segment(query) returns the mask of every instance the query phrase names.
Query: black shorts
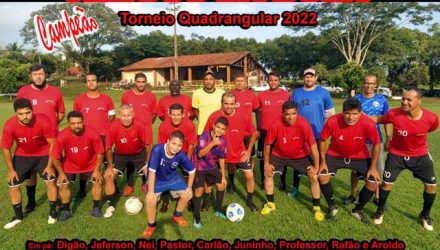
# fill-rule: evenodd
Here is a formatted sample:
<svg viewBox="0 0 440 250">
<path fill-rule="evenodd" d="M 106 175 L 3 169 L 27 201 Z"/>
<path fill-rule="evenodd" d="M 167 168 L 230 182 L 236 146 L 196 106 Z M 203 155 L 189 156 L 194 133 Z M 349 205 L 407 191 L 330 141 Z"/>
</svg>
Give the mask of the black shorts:
<svg viewBox="0 0 440 250">
<path fill-rule="evenodd" d="M 221 183 L 222 179 L 222 175 L 220 169 L 216 168 L 212 168 L 214 169 L 202 170 L 196 170 L 194 183 L 193 187 L 196 188 L 203 187 L 206 182 L 208 186 L 210 186 L 217 183 Z"/>
<path fill-rule="evenodd" d="M 267 134 L 267 130 L 260 130 L 260 136 L 258 140 L 257 155 L 258 158 L 263 159 L 264 147 L 265 139 Z"/>
<path fill-rule="evenodd" d="M 406 169 L 410 170 L 415 178 L 420 179 L 423 183 L 428 184 L 434 185 L 437 183 L 434 169 L 433 162 L 429 154 L 421 156 L 413 157 L 408 157 L 400 156 L 390 153 L 389 152 L 386 160 L 383 178 L 384 183 L 394 183 L 402 170 Z"/>
<path fill-rule="evenodd" d="M 145 168 L 146 164 L 146 149 L 144 149 L 138 153 L 134 155 L 122 155 L 118 154 L 115 152 L 113 156 L 113 162 L 114 168 L 118 173 L 118 175 L 122 176 L 126 168 L 131 167 L 132 167 L 140 174 L 138 175 L 143 175 L 144 173 Z"/>
<path fill-rule="evenodd" d="M 69 183 L 75 182 L 76 176 L 76 175 L 80 175 L 80 180 L 89 180 L 93 182 L 93 180 L 91 180 L 91 177 L 93 172 L 86 172 L 84 173 L 65 173 L 67 179 Z"/>
<path fill-rule="evenodd" d="M 252 166 L 250 162 L 242 162 L 238 163 L 227 163 L 226 166 L 229 172 L 230 171 L 240 170 L 243 171 L 252 171 Z"/>
<path fill-rule="evenodd" d="M 298 171 L 302 174 L 307 175 L 309 168 L 313 165 L 313 161 L 311 157 L 307 156 L 302 158 L 294 159 L 284 159 L 274 155 L 270 155 L 269 160 L 270 164 L 274 165 L 274 173 L 282 174 L 283 170 L 285 166 L 289 166 Z"/>
<path fill-rule="evenodd" d="M 250 140 L 250 136 L 248 135 L 246 136 L 244 136 L 243 142 L 246 148 L 247 149 L 249 145 Z M 255 145 L 253 145 L 250 157 L 255 157 L 256 154 Z"/>
<path fill-rule="evenodd" d="M 326 161 L 328 168 L 329 173 L 321 173 L 321 175 L 326 175 L 331 174 L 329 175 L 335 176 L 338 169 L 347 169 L 351 170 L 356 173 L 359 179 L 366 179 L 367 173 L 370 167 L 371 163 L 371 158 L 361 159 L 353 159 L 336 157 L 326 154 Z M 371 175 L 368 180 L 374 182 L 374 179 Z"/>
<path fill-rule="evenodd" d="M 17 174 L 19 180 L 18 181 L 14 179 L 12 182 L 8 182 L 9 187 L 17 186 L 22 185 L 23 181 L 30 178 L 32 172 L 38 172 L 41 178 L 45 181 L 53 181 L 57 178 L 54 175 L 49 178 L 46 174 L 42 175 L 47 165 L 50 156 L 20 156 L 14 155 L 12 159 L 13 167 Z"/>
</svg>

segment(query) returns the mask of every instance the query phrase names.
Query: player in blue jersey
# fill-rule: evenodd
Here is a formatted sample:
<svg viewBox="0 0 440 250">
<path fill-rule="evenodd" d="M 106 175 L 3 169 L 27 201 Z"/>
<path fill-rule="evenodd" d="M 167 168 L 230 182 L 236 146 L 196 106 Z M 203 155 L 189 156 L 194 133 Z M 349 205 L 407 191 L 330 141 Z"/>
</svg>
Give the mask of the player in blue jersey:
<svg viewBox="0 0 440 250">
<path fill-rule="evenodd" d="M 170 136 L 168 140 L 165 144 L 156 144 L 152 150 L 148 166 L 149 170 L 147 196 L 146 194 L 147 214 L 148 225 L 143 234 L 144 238 L 150 238 L 156 229 L 156 206 L 158 198 L 160 198 L 161 193 L 169 190 L 172 196 L 179 198 L 175 211 L 172 218 L 179 226 L 188 226 L 187 221 L 183 218 L 182 213 L 192 196 L 192 187 L 195 175 L 195 171 L 193 163 L 189 160 L 185 153 L 181 151 L 184 140 L 184 136 L 182 132 L 178 131 L 174 131 Z M 179 165 L 189 174 L 187 184 L 176 170 Z"/>
<path fill-rule="evenodd" d="M 378 87 L 377 78 L 374 74 L 369 74 L 364 77 L 363 82 L 363 94 L 358 94 L 354 97 L 361 102 L 361 108 L 363 113 L 370 116 L 383 116 L 388 112 L 389 108 L 387 100 L 385 96 L 380 94 L 375 94 L 375 89 Z M 386 138 L 384 143 L 383 139 L 379 124 L 377 124 L 377 129 L 379 133 L 381 144 L 378 162 L 377 167 L 379 172 L 382 173 L 384 169 L 384 156 L 383 158 L 384 144 L 386 151 L 388 149 L 390 140 L 389 140 L 392 133 L 392 128 L 391 124 L 384 124 Z M 341 201 L 346 205 L 356 202 L 356 192 L 358 181 L 358 176 L 355 172 L 351 172 L 351 194 L 346 198 Z M 374 202 L 378 205 L 379 199 L 379 188 L 376 191 Z M 369 153 L 372 149 L 372 145 L 368 140 L 367 142 Z"/>
<path fill-rule="evenodd" d="M 309 68 L 304 71 L 304 84 L 303 88 L 298 88 L 291 94 L 291 101 L 297 104 L 298 114 L 306 118 L 306 119 L 311 125 L 317 144 L 319 141 L 320 135 L 326 119 L 335 113 L 334 105 L 331 96 L 327 90 L 316 84 L 317 79 L 318 77 L 314 69 Z M 294 174 L 294 189 L 288 193 L 289 197 L 294 197 L 298 194 L 299 182 L 299 172 L 295 171 Z M 286 171 L 283 171 L 283 174 L 281 178 L 285 180 L 285 175 Z"/>
</svg>

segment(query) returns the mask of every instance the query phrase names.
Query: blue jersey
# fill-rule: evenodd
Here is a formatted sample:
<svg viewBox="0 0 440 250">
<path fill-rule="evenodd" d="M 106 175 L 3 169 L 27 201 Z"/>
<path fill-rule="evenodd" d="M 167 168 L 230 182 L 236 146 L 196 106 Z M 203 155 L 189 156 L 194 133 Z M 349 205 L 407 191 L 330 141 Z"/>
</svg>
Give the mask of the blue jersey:
<svg viewBox="0 0 440 250">
<path fill-rule="evenodd" d="M 380 94 L 375 94 L 373 97 L 369 98 L 364 97 L 362 94 L 358 94 L 354 97 L 357 99 L 361 102 L 361 108 L 363 113 L 370 116 L 382 116 L 386 114 L 389 110 L 389 108 L 387 100 L 385 96 Z M 375 124 L 378 130 L 381 142 L 382 142 L 382 136 L 379 124 Z M 369 143 L 369 141 L 366 142 Z"/>
<path fill-rule="evenodd" d="M 297 104 L 298 115 L 299 114 L 307 119 L 311 126 L 314 134 L 315 139 L 319 139 L 319 137 L 325 122 L 325 111 L 333 108 L 334 107 L 332 99 L 328 91 L 320 86 L 316 86 L 316 88 L 311 91 L 307 91 L 302 88 L 298 88 L 292 93 L 291 97 L 291 101 Z"/>
<path fill-rule="evenodd" d="M 186 154 L 181 151 L 172 157 L 167 156 L 165 150 L 165 144 L 158 144 L 153 147 L 150 158 L 148 166 L 149 166 L 149 171 L 156 172 L 155 185 L 155 190 L 161 186 L 167 186 L 172 185 L 179 182 L 183 182 L 183 180 L 176 170 L 178 166 L 183 167 L 183 170 L 189 173 L 193 173 L 195 170 L 193 165 L 186 155 Z"/>
</svg>

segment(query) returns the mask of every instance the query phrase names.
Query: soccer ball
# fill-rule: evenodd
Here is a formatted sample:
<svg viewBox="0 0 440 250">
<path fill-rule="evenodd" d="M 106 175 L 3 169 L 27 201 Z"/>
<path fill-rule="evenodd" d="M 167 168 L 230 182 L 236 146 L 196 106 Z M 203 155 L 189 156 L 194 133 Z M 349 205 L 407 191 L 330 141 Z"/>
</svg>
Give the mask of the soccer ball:
<svg viewBox="0 0 440 250">
<path fill-rule="evenodd" d="M 244 217 L 244 210 L 242 206 L 240 204 L 236 203 L 232 203 L 227 207 L 226 214 L 227 217 L 230 221 L 235 222 L 240 222 Z"/>
<path fill-rule="evenodd" d="M 125 212 L 129 215 L 135 215 L 139 213 L 142 209 L 143 208 L 143 204 L 141 200 L 139 198 L 135 197 L 131 197 L 126 200 L 124 207 Z"/>
</svg>

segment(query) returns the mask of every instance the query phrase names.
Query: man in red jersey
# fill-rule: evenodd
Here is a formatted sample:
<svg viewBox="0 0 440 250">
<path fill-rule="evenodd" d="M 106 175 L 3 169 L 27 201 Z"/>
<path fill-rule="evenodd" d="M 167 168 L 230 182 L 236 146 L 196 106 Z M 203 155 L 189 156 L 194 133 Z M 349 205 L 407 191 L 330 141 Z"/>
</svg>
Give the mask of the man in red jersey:
<svg viewBox="0 0 440 250">
<path fill-rule="evenodd" d="M 205 131 L 211 131 L 218 117 L 223 116 L 228 120 L 228 128 L 225 137 L 227 144 L 227 152 L 225 161 L 227 164 L 228 171 L 238 169 L 243 171 L 246 179 L 247 199 L 247 206 L 254 212 L 259 211 L 253 202 L 254 186 L 254 179 L 252 166 L 249 161 L 250 159 L 252 148 L 256 140 L 257 134 L 256 130 L 250 118 L 242 115 L 241 113 L 236 110 L 235 96 L 232 93 L 228 92 L 222 95 L 222 104 L 221 109 L 211 114 L 205 126 Z M 247 148 L 243 141 L 245 135 L 251 135 L 249 144 Z"/>
<path fill-rule="evenodd" d="M 105 148 L 105 139 L 106 133 L 110 126 L 110 122 L 114 120 L 115 116 L 115 108 L 112 99 L 107 95 L 99 91 L 99 84 L 96 74 L 88 73 L 85 78 L 85 84 L 87 91 L 79 95 L 75 100 L 73 106 L 73 110 L 83 113 L 85 125 L 91 127 L 99 132 Z M 86 196 L 85 192 L 87 180 L 82 178 L 80 181 L 80 187 L 78 193 L 75 198 L 80 199 Z"/>
<path fill-rule="evenodd" d="M 424 201 L 423 208 L 419 216 L 420 221 L 425 229 L 429 231 L 433 230 L 432 220 L 430 216 L 430 211 L 435 199 L 437 183 L 432 159 L 428 151 L 427 138 L 428 133 L 436 130 L 439 125 L 438 115 L 421 107 L 422 99 L 422 95 L 420 91 L 414 88 L 410 88 L 404 92 L 401 103 L 401 107 L 392 109 L 382 117 L 378 117 L 379 123 L 389 124 L 390 122 L 393 126 L 393 135 L 390 144 L 389 151 L 385 165 L 382 184 L 380 188 L 379 201 L 379 205 L 374 220 L 374 224 L 382 224 L 386 201 L 401 171 L 407 169 L 412 172 L 414 177 L 420 179 L 424 184 L 424 190 L 423 197 Z"/>
<path fill-rule="evenodd" d="M 92 211 L 92 216 L 101 218 L 102 214 L 99 206 L 102 190 L 102 177 L 100 171 L 104 153 L 104 148 L 100 137 L 97 131 L 90 127 L 85 127 L 82 113 L 77 111 L 72 111 L 67 114 L 68 126 L 59 133 L 55 141 L 52 153 L 53 163 L 58 173 L 57 184 L 59 187 L 59 193 L 63 206 L 63 211 L 59 218 L 60 221 L 64 221 L 72 217 L 70 206 L 71 198 L 70 183 L 75 181 L 76 174 L 85 175 L 93 182 L 92 189 L 93 206 Z M 65 155 L 60 163 L 61 154 Z"/>
<path fill-rule="evenodd" d="M 253 121 L 253 117 L 252 112 L 255 112 L 257 118 L 260 116 L 260 112 L 258 99 L 254 92 L 248 89 L 247 88 L 247 80 L 245 74 L 238 74 L 235 78 L 234 82 L 235 88 L 230 92 L 236 96 L 236 107 L 237 111 L 241 112 L 242 114 L 250 117 L 251 121 Z M 230 171 L 228 178 L 229 185 L 228 186 L 228 193 L 231 194 L 234 192 L 234 173 Z M 255 147 L 256 146 L 252 145 L 252 150 L 251 157 L 250 161 L 253 169 L 254 169 L 254 161 L 253 157 L 255 156 Z M 244 140 L 246 147 L 249 146 L 250 135 L 245 135 Z M 259 129 L 257 127 L 257 132 Z"/>
<path fill-rule="evenodd" d="M 290 96 L 288 92 L 283 90 L 279 88 L 280 82 L 280 78 L 279 74 L 275 72 L 271 72 L 269 75 L 269 83 L 270 89 L 262 92 L 258 97 L 259 106 L 261 111 L 261 117 L 257 117 L 257 128 L 260 128 L 260 136 L 258 142 L 257 157 L 261 158 L 260 159 L 260 166 L 261 182 L 264 186 L 264 162 L 263 155 L 265 139 L 268 131 L 273 122 L 279 118 L 282 111 L 282 106 L 285 101 L 289 100 Z"/>
<path fill-rule="evenodd" d="M 121 98 L 121 105 L 128 104 L 132 106 L 134 110 L 135 119 L 139 121 L 146 126 L 152 127 L 152 124 L 154 124 L 157 114 L 157 100 L 155 95 L 151 92 L 146 89 L 147 82 L 147 78 L 145 74 L 141 73 L 137 73 L 135 76 L 135 81 L 134 88 L 125 92 Z M 133 176 L 133 171 L 130 167 L 127 172 L 127 185 L 124 190 L 123 195 L 128 196 L 132 193 L 134 189 Z M 145 176 L 142 176 L 142 189 L 144 193 L 146 193 Z M 151 152 L 151 144 L 147 148 L 147 152 Z"/>
<path fill-rule="evenodd" d="M 30 73 L 31 83 L 20 88 L 17 94 L 17 98 L 26 98 L 30 100 L 33 106 L 33 112 L 36 114 L 45 114 L 49 119 L 56 136 L 58 132 L 58 124 L 63 120 L 65 113 L 64 101 L 60 92 L 56 87 L 48 85 L 46 81 L 47 76 L 45 72 L 43 64 L 33 64 L 30 68 Z M 26 215 L 35 209 L 36 205 L 35 195 L 36 191 L 36 173 L 32 173 L 26 182 L 28 201 L 24 211 Z"/>
<path fill-rule="evenodd" d="M 359 200 L 351 214 L 356 218 L 367 224 L 369 223 L 367 217 L 363 214 L 362 209 L 375 193 L 379 180 L 379 173 L 377 169 L 377 165 L 380 148 L 380 138 L 374 122 L 365 115 L 361 113 L 361 102 L 353 97 L 344 101 L 343 106 L 343 112 L 332 116 L 326 121 L 320 135 L 319 147 L 320 161 L 319 177 L 320 187 L 329 207 L 327 219 L 331 219 L 336 215 L 338 211 L 333 198 L 333 190 L 330 181 L 330 177 L 336 175 L 337 170 L 342 168 L 349 169 L 356 172 L 360 178 L 364 178 L 366 183 L 360 192 L 359 196 Z M 366 143 L 368 139 L 373 146 L 371 158 Z M 331 137 L 329 148 L 326 150 L 326 140 Z"/>
<path fill-rule="evenodd" d="M 163 121 L 169 118 L 169 110 L 171 105 L 176 103 L 181 104 L 184 110 L 184 118 L 193 119 L 192 108 L 192 102 L 191 97 L 187 96 L 188 95 L 181 94 L 181 86 L 178 80 L 172 79 L 169 84 L 169 88 L 170 94 L 162 97 L 159 101 L 158 106 L 158 111 L 157 116 Z"/>
<path fill-rule="evenodd" d="M 146 147 L 152 144 L 152 127 L 145 127 L 140 121 L 134 120 L 134 114 L 133 107 L 129 105 L 121 105 L 118 110 L 118 119 L 111 124 L 106 141 L 106 147 L 107 167 L 104 175 L 105 179 L 105 193 L 109 202 L 109 205 L 103 217 L 108 218 L 112 216 L 115 210 L 115 185 L 114 181 L 115 177 L 115 173 L 120 176 L 123 176 L 124 170 L 130 166 L 134 168 L 139 175 L 146 175 L 146 166 L 150 156 L 150 151 L 146 151 Z M 112 150 L 114 144 L 114 154 Z"/>
<path fill-rule="evenodd" d="M 273 177 L 275 173 L 282 173 L 284 166 L 289 166 L 301 173 L 308 176 L 311 184 L 312 201 L 315 220 L 322 221 L 325 217 L 320 208 L 320 192 L 318 179 L 319 163 L 319 155 L 317 146 L 312 129 L 310 125 L 305 118 L 297 114 L 297 105 L 290 101 L 286 101 L 282 107 L 282 118 L 276 120 L 270 128 L 266 137 L 266 143 L 264 148 L 265 176 L 265 189 L 268 203 L 266 203 L 260 213 L 266 215 L 275 210 L 274 193 L 274 186 Z"/>
<path fill-rule="evenodd" d="M 3 127 L 3 132 L 1 140 L 1 145 L 4 159 L 8 172 L 7 180 L 8 180 L 10 198 L 15 214 L 11 221 L 4 226 L 5 229 L 9 229 L 22 222 L 23 218 L 21 189 L 20 187 L 23 181 L 34 171 L 38 172 L 47 185 L 47 192 L 50 208 L 50 213 L 48 221 L 49 224 L 53 224 L 57 221 L 56 209 L 57 190 L 55 184 L 55 174 L 50 157 L 50 151 L 52 147 L 54 139 L 54 133 L 49 120 L 44 114 L 34 114 L 32 104 L 28 99 L 23 98 L 19 98 L 14 101 L 14 106 L 15 116 L 6 121 Z M 11 150 L 14 140 L 16 144 L 14 156 L 12 156 Z"/>
</svg>

